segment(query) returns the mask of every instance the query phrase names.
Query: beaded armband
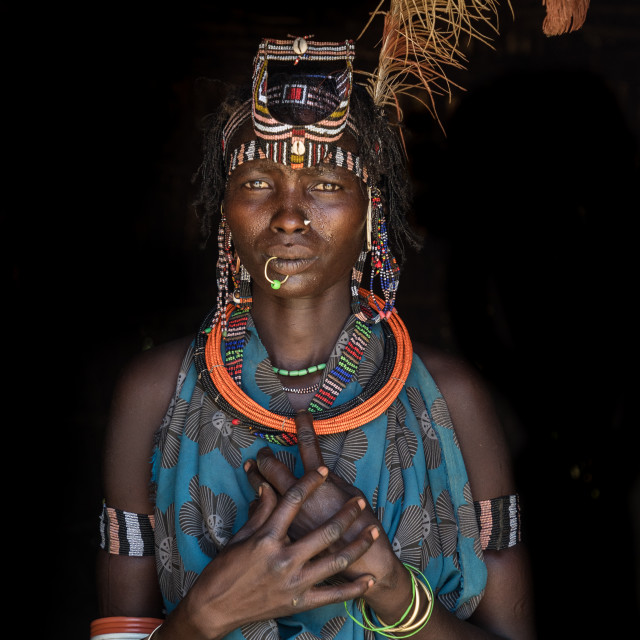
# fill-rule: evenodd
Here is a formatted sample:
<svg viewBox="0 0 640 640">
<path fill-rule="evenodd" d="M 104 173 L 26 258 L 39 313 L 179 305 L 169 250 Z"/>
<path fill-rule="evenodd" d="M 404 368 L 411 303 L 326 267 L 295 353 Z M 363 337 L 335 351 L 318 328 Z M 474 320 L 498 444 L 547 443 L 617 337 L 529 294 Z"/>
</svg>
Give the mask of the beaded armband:
<svg viewBox="0 0 640 640">
<path fill-rule="evenodd" d="M 521 541 L 521 526 L 519 496 L 515 494 L 492 499 L 473 502 L 479 527 L 482 550 L 501 550 L 514 546 Z"/>
<path fill-rule="evenodd" d="M 104 506 L 100 520 L 101 547 L 112 554 L 134 556 L 154 556 L 154 531 L 155 521 L 152 515 L 132 513 Z M 514 546 L 521 541 L 521 524 L 519 496 L 515 494 L 487 500 L 473 502 L 479 527 L 482 550 L 500 550 Z"/>
<path fill-rule="evenodd" d="M 154 528 L 155 524 L 154 515 L 140 514 L 128 512 L 103 505 L 103 509 L 100 518 L 100 532 L 101 538 L 100 547 L 111 554 L 141 557 L 146 556 L 153 556 L 155 552 L 154 545 Z"/>
</svg>

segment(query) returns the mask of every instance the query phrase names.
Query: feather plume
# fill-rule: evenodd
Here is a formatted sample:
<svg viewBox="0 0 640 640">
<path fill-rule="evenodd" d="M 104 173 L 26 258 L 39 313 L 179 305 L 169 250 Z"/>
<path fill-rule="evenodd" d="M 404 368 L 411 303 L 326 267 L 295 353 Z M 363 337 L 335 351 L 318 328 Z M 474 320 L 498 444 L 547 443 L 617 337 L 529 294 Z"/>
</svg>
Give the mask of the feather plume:
<svg viewBox="0 0 640 640">
<path fill-rule="evenodd" d="M 498 35 L 497 0 L 391 0 L 387 11 L 381 9 L 387 0 L 381 0 L 359 37 L 366 31 L 376 16 L 384 15 L 384 20 L 378 65 L 373 73 L 359 72 L 367 77 L 366 86 L 376 105 L 382 108 L 389 107 L 395 110 L 398 121 L 402 121 L 402 110 L 400 106 L 400 96 L 410 96 L 424 105 L 440 123 L 436 113 L 434 96 L 443 95 L 451 97 L 452 87 L 459 87 L 447 77 L 447 69 L 465 69 L 467 61 L 461 47 L 472 40 L 477 40 L 491 47 L 492 35 Z"/>
</svg>

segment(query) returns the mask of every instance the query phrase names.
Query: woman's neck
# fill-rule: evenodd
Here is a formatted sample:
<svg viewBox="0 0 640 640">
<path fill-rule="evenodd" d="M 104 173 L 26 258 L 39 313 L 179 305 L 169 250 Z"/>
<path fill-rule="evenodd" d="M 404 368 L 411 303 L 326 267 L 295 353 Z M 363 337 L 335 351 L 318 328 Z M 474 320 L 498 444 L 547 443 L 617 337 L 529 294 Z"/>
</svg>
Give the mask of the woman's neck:
<svg viewBox="0 0 640 640">
<path fill-rule="evenodd" d="M 331 354 L 342 329 L 350 314 L 350 295 L 348 288 L 327 290 L 321 298 L 305 299 L 283 299 L 265 295 L 255 290 L 252 311 L 252 316 L 260 338 L 268 353 L 273 364 L 281 368 L 290 370 L 299 369 L 326 362 Z"/>
</svg>

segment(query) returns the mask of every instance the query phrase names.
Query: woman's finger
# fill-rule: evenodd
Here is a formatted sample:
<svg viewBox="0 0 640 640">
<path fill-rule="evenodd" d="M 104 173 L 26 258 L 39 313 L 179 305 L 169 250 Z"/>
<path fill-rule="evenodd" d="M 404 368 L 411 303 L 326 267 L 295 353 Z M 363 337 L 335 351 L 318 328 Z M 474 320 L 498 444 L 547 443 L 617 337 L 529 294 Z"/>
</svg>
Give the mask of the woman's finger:
<svg viewBox="0 0 640 640">
<path fill-rule="evenodd" d="M 366 507 L 366 501 L 362 498 L 354 498 L 345 504 L 337 513 L 316 529 L 297 541 L 292 547 L 300 564 L 306 560 L 313 559 L 308 565 L 306 571 L 310 572 L 310 580 L 313 584 L 344 571 L 367 551 L 379 536 L 379 527 L 374 525 L 362 530 L 354 540 L 346 544 L 341 544 L 338 550 L 327 553 L 331 546 L 342 540 L 345 533 L 361 514 Z"/>
<path fill-rule="evenodd" d="M 278 505 L 270 515 L 263 528 L 267 533 L 280 539 L 284 539 L 287 535 L 288 530 L 295 518 L 302 508 L 305 502 L 312 494 L 318 488 L 324 483 L 330 471 L 324 466 L 307 473 L 289 487 L 278 501 Z"/>
<path fill-rule="evenodd" d="M 298 446 L 305 471 L 316 468 L 324 464 L 323 458 L 317 436 L 314 429 L 312 416 L 309 411 L 304 410 L 297 413 L 295 417 L 295 422 L 297 430 Z"/>
<path fill-rule="evenodd" d="M 352 581 L 347 581 L 336 584 L 316 586 L 294 598 L 292 603 L 294 608 L 293 612 L 312 609 L 331 604 L 352 600 L 356 600 L 364 596 L 368 589 L 375 584 L 375 576 L 365 575 L 357 578 Z"/>
<path fill-rule="evenodd" d="M 253 489 L 257 492 L 259 488 L 266 480 L 263 475 L 259 472 L 258 467 L 256 461 L 252 460 L 245 461 L 244 468 L 248 480 Z"/>
<path fill-rule="evenodd" d="M 273 486 L 276 491 L 282 495 L 296 483 L 297 479 L 285 464 L 278 460 L 269 448 L 265 447 L 259 451 L 256 457 L 256 473 L 259 473 L 263 479 Z M 314 467 L 304 470 L 311 471 L 319 467 Z"/>
<path fill-rule="evenodd" d="M 277 505 L 278 499 L 273 489 L 268 483 L 265 482 L 257 488 L 259 494 L 254 506 L 250 511 L 249 519 L 233 537 L 228 544 L 238 543 L 249 538 L 263 526 Z"/>
</svg>

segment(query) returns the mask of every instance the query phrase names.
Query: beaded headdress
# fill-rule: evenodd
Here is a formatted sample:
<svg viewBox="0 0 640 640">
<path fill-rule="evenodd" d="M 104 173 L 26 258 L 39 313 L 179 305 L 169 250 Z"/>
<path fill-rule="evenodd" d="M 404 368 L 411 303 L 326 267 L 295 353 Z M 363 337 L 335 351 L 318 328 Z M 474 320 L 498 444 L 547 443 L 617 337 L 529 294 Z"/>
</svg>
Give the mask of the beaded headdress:
<svg viewBox="0 0 640 640">
<path fill-rule="evenodd" d="M 281 154 L 287 153 L 292 167 L 302 166 L 306 157 L 320 162 L 326 154 L 328 143 L 338 141 L 346 126 L 353 80 L 352 62 L 354 57 L 354 45 L 350 40 L 343 43 L 314 42 L 302 36 L 292 41 L 263 39 L 256 57 L 253 78 L 252 115 L 254 129 L 259 139 L 276 147 L 282 144 L 287 149 L 275 152 Z"/>
<path fill-rule="evenodd" d="M 367 172 L 357 155 L 340 147 L 337 143 L 347 129 L 355 138 L 359 134 L 349 115 L 350 98 L 353 85 L 353 62 L 355 50 L 352 40 L 340 42 L 316 42 L 308 36 L 282 40 L 264 39 L 260 44 L 254 63 L 251 100 L 240 107 L 228 121 L 223 131 L 223 142 L 227 172 L 231 173 L 241 163 L 256 159 L 266 159 L 290 166 L 295 169 L 312 166 L 322 162 L 346 168 L 367 182 Z M 235 148 L 229 148 L 229 142 L 250 117 L 255 139 L 245 141 Z"/>
</svg>

